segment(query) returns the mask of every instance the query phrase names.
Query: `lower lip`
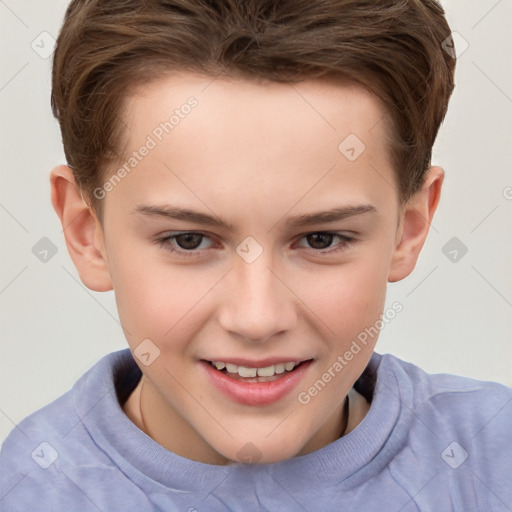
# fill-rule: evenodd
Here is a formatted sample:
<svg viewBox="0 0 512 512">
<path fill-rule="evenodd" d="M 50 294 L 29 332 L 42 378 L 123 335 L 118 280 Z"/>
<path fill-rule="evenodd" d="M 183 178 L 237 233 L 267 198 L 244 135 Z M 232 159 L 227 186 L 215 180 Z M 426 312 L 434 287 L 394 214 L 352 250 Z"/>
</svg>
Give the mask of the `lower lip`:
<svg viewBox="0 0 512 512">
<path fill-rule="evenodd" d="M 226 373 L 217 370 L 212 367 L 210 363 L 203 361 L 200 362 L 205 369 L 214 386 L 231 399 L 241 404 L 248 405 L 268 405 L 276 402 L 288 395 L 299 383 L 312 361 L 310 360 L 303 363 L 291 372 L 284 372 L 280 378 L 270 382 L 246 382 L 229 377 Z"/>
</svg>

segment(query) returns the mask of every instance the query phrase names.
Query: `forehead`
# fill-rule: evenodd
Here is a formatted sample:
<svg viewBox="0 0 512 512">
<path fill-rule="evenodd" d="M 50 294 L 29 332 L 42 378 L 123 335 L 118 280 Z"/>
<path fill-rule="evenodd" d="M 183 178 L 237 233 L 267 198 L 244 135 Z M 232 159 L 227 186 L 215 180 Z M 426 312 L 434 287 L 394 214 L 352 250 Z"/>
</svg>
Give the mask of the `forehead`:
<svg viewBox="0 0 512 512">
<path fill-rule="evenodd" d="M 143 121 L 151 123 L 169 119 L 173 113 L 186 103 L 189 98 L 194 97 L 200 106 L 194 113 L 194 117 L 201 117 L 201 122 L 218 123 L 223 119 L 225 125 L 235 123 L 242 125 L 244 120 L 250 119 L 253 128 L 262 128 L 270 133 L 273 124 L 293 133 L 293 128 L 297 128 L 297 120 L 312 127 L 321 127 L 322 131 L 338 132 L 341 136 L 344 130 L 353 129 L 363 138 L 369 130 L 385 118 L 385 111 L 379 99 L 357 83 L 341 77 L 330 77 L 310 79 L 295 83 L 281 83 L 259 78 L 244 79 L 225 76 L 221 77 L 206 76 L 184 71 L 176 71 L 132 89 L 125 102 L 121 116 L 132 127 L 133 122 L 145 132 L 152 127 Z M 140 129 L 132 133 L 133 138 Z"/>
<path fill-rule="evenodd" d="M 135 89 L 125 102 L 122 117 L 127 127 L 127 148 L 123 159 L 125 164 L 132 154 L 150 142 L 151 148 L 136 164 L 137 169 L 125 181 L 131 183 L 132 195 L 166 201 L 179 189 L 190 196 L 211 198 L 212 190 L 216 190 L 217 205 L 227 205 L 234 191 L 249 198 L 252 190 L 258 190 L 260 206 L 280 192 L 283 203 L 297 201 L 307 188 L 311 190 L 304 202 L 321 192 L 325 198 L 339 193 L 341 183 L 352 196 L 359 191 L 368 197 L 355 198 L 364 201 L 382 190 L 383 182 L 376 172 L 391 182 L 385 112 L 378 98 L 356 83 L 335 79 L 317 79 L 294 83 L 280 83 L 263 80 L 207 77 L 184 71 L 167 75 Z M 284 193 L 290 189 L 290 183 L 295 189 L 287 198 Z"/>
</svg>

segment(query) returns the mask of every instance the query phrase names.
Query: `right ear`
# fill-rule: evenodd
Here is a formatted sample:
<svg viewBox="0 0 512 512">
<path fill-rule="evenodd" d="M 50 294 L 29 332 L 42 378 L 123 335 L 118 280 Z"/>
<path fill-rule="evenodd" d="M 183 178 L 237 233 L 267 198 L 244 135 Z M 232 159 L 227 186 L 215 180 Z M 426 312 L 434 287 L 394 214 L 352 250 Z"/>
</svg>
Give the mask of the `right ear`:
<svg viewBox="0 0 512 512">
<path fill-rule="evenodd" d="M 68 250 L 83 283 L 90 289 L 96 291 L 107 291 L 113 289 L 112 283 L 107 263 L 103 231 L 101 224 L 93 211 L 85 201 L 79 188 L 75 182 L 72 170 L 65 164 L 54 168 L 50 173 L 51 193 L 52 204 L 61 222 Z"/>
</svg>

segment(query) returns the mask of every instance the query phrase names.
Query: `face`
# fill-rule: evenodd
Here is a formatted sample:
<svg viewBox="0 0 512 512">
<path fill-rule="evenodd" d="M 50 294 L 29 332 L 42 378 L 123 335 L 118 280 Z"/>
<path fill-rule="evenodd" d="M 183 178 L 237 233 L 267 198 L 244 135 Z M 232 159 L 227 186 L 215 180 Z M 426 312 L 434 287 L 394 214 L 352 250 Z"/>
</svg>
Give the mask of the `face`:
<svg viewBox="0 0 512 512">
<path fill-rule="evenodd" d="M 383 110 L 377 99 L 355 84 L 312 79 L 294 85 L 240 80 L 214 79 L 181 72 L 136 90 L 126 103 L 123 116 L 129 128 L 125 170 L 95 192 L 103 203 L 102 230 L 96 241 L 105 258 L 127 340 L 145 377 L 143 401 L 144 420 L 153 437 L 170 449 L 188 458 L 216 464 L 249 459 L 262 463 L 283 460 L 322 447 L 339 436 L 342 425 L 344 397 L 364 369 L 372 353 L 377 337 L 352 345 L 362 331 L 377 324 L 382 312 L 393 253 L 400 240 L 401 214 L 395 176 L 389 159 Z"/>
</svg>

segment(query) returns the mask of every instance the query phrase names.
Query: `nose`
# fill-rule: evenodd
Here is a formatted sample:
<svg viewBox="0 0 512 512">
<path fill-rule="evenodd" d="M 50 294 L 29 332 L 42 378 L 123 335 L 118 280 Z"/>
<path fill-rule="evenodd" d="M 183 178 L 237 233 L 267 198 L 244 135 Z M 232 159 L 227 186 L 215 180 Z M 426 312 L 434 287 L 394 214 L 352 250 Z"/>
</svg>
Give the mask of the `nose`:
<svg viewBox="0 0 512 512">
<path fill-rule="evenodd" d="M 295 297 L 288 284 L 278 272 L 272 268 L 272 262 L 265 252 L 255 261 L 249 264 L 240 258 L 236 260 L 232 271 L 227 275 L 223 299 L 218 318 L 222 328 L 231 334 L 240 337 L 249 342 L 257 342 L 262 343 L 276 335 L 291 330 L 297 321 L 297 312 L 294 302 Z"/>
</svg>

